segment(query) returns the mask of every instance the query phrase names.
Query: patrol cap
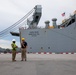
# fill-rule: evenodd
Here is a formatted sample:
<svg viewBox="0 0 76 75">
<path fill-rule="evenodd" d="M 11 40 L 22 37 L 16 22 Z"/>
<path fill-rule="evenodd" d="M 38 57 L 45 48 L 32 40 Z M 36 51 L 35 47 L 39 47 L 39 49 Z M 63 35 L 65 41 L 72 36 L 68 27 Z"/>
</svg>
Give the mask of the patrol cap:
<svg viewBox="0 0 76 75">
<path fill-rule="evenodd" d="M 22 38 L 22 40 L 25 40 L 25 38 Z"/>
<path fill-rule="evenodd" d="M 12 41 L 16 41 L 14 38 Z"/>
</svg>

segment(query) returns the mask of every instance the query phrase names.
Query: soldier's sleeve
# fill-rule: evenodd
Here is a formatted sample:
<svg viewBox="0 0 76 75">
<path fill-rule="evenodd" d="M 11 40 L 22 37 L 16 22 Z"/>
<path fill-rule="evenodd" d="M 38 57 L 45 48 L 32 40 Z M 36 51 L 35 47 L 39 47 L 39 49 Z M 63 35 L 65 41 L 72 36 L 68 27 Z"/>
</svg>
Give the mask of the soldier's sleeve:
<svg viewBox="0 0 76 75">
<path fill-rule="evenodd" d="M 11 44 L 12 49 L 13 48 L 13 44 Z"/>
</svg>

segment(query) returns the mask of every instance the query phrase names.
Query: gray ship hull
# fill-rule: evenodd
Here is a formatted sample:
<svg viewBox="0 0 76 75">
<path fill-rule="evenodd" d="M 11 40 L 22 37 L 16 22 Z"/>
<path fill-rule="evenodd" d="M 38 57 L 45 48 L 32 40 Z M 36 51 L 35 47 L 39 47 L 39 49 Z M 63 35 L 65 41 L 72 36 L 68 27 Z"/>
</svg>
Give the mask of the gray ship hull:
<svg viewBox="0 0 76 75">
<path fill-rule="evenodd" d="M 76 22 L 73 23 L 67 27 L 60 29 L 22 29 L 18 30 L 20 31 L 20 38 L 24 37 L 26 40 L 28 44 L 28 52 L 58 52 L 56 53 L 63 52 L 76 52 Z"/>
</svg>

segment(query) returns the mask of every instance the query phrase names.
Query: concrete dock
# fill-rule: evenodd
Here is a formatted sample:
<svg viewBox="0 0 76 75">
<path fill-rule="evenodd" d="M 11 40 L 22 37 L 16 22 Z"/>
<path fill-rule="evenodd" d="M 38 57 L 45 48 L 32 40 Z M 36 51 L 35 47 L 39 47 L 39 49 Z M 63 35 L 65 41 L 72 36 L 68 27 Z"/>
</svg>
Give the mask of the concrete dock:
<svg viewBox="0 0 76 75">
<path fill-rule="evenodd" d="M 13 55 L 10 54 L 0 54 L 0 75 L 76 75 L 76 54 L 27 54 L 27 61 L 21 61 L 21 54 L 17 54 L 16 59 L 17 61 L 16 62 L 12 62 L 11 60 L 11 56 Z"/>
</svg>

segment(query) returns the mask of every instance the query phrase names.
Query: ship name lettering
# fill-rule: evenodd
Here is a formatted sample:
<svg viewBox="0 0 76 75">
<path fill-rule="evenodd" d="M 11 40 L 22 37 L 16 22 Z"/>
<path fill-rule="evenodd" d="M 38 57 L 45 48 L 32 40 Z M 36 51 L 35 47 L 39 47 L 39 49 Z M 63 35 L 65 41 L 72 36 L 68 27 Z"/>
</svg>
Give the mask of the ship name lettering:
<svg viewBox="0 0 76 75">
<path fill-rule="evenodd" d="M 34 37 L 35 37 L 40 34 L 39 33 L 38 31 L 37 31 L 30 31 L 29 34 L 30 35 Z"/>
</svg>

